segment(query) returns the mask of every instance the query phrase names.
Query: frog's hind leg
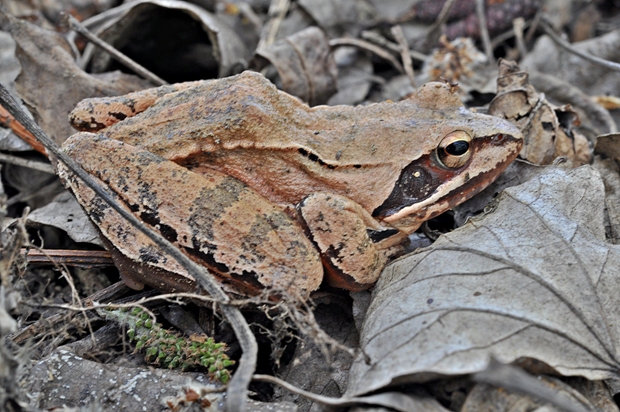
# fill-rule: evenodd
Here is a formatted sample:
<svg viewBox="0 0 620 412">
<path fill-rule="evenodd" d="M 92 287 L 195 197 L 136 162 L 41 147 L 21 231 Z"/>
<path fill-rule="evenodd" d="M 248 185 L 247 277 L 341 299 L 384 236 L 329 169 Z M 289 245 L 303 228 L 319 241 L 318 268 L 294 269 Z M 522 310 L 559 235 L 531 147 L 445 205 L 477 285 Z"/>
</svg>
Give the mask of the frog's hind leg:
<svg viewBox="0 0 620 412">
<path fill-rule="evenodd" d="M 357 203 L 343 196 L 321 193 L 317 193 L 308 196 L 300 203 L 299 208 L 300 215 L 320 253 L 326 270 L 326 279 L 330 285 L 354 291 L 367 289 L 375 283 L 387 262 L 387 256 L 379 250 L 369 235 L 368 230 L 375 231 L 381 229 L 369 213 Z"/>
<path fill-rule="evenodd" d="M 110 126 L 129 117 L 132 117 L 144 111 L 153 105 L 157 100 L 163 96 L 190 88 L 198 85 L 203 81 L 192 81 L 146 89 L 120 96 L 107 96 L 84 99 L 78 103 L 69 116 L 69 120 L 73 127 L 80 131 L 87 131 L 94 132 Z"/>
</svg>

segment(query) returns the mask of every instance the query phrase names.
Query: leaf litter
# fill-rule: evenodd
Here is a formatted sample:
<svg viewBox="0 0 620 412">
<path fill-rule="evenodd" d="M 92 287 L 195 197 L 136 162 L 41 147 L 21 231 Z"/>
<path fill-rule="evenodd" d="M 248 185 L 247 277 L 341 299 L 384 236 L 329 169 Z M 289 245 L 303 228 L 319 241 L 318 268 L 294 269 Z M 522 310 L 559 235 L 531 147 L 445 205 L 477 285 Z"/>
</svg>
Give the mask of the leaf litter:
<svg viewBox="0 0 620 412">
<path fill-rule="evenodd" d="M 490 354 L 504 362 L 537 359 L 560 373 L 595 379 L 609 378 L 617 373 L 617 327 L 612 317 L 617 292 L 612 267 L 618 267 L 617 252 L 604 238 L 618 239 L 617 184 L 618 166 L 609 158 L 604 165 L 597 159 L 594 166 L 601 172 L 608 195 L 604 198 L 603 181 L 592 168 L 581 168 L 574 171 L 514 164 L 511 177 L 501 179 L 470 207 L 462 207 L 457 222 L 462 222 L 503 188 L 535 176 L 529 183 L 509 189 L 494 204 L 492 213 L 440 238 L 431 248 L 420 250 L 388 267 L 373 294 L 359 343 L 370 359 L 356 358 L 345 395 L 363 394 L 406 382 L 426 382 L 431 378 L 446 377 L 485 370 Z M 281 28 L 262 52 L 269 64 L 260 68 L 276 83 L 312 103 L 336 102 L 353 104 L 400 98 L 410 89 L 409 79 L 364 47 L 311 48 L 317 38 L 301 36 L 301 30 L 314 25 L 324 30 L 322 41 L 334 42 L 340 36 L 371 38 L 399 59 L 399 46 L 381 25 L 400 23 L 409 45 L 419 44 L 426 31 L 412 16 L 422 10 L 411 1 L 387 3 L 375 1 L 320 2 L 272 1 L 286 8 L 279 18 L 267 13 L 268 2 L 229 3 L 199 2 L 210 12 L 209 19 L 235 30 L 205 28 L 214 48 L 207 53 L 220 77 L 241 70 L 250 57 L 247 53 L 274 23 Z M 613 101 L 618 74 L 592 66 L 551 45 L 544 36 L 524 58 L 537 93 L 524 83 L 510 82 L 503 96 L 527 95 L 531 106 L 523 105 L 514 97 L 495 115 L 505 115 L 515 109 L 531 144 L 523 156 L 536 163 L 557 163 L 557 156 L 568 156 L 574 164 L 589 163 L 590 147 L 572 133 L 577 129 L 594 144 L 600 131 L 615 131 L 609 112 L 588 100 L 591 95 Z M 86 75 L 75 60 L 72 48 L 64 39 L 45 30 L 5 20 L 4 29 L 11 26 L 23 67 L 20 91 L 45 129 L 60 142 L 71 134 L 66 122 L 66 113 L 83 97 L 120 94 L 147 87 L 147 83 L 127 74 Z M 427 70 L 416 69 L 416 83 L 442 78 L 463 84 L 463 100 L 473 99 L 476 94 L 493 93 L 494 71 L 469 42 L 462 50 L 459 41 L 437 44 L 438 49 L 424 58 Z M 328 358 L 329 371 L 320 360 L 321 352 L 308 341 L 296 348 L 294 360 L 279 371 L 301 384 L 307 381 L 302 375 L 322 375 L 314 390 L 336 396 L 345 392 L 349 355 Z M 596 13 L 582 13 L 575 17 L 591 38 L 575 47 L 616 62 L 615 30 L 598 37 Z M 479 397 L 452 388 L 443 399 L 436 390 L 440 383 L 422 384 L 453 410 L 500 410 L 501 399 L 487 404 Z M 116 40 L 138 43 L 126 17 L 137 19 L 128 3 L 123 16 L 110 18 L 101 32 L 112 44 Z M 38 212 L 41 222 L 54 222 L 79 238 L 80 226 L 66 225 L 70 211 L 57 202 Z M 473 0 L 455 4 L 461 14 L 448 15 L 449 27 L 475 33 Z M 431 405 L 426 394 L 413 393 L 406 399 L 384 393 L 384 404 L 403 409 L 407 405 L 444 410 L 438 403 Z M 550 1 L 540 2 L 555 13 L 549 16 L 556 28 L 569 23 L 570 17 Z M 356 342 L 355 330 L 334 324 L 333 335 L 350 345 Z M 495 18 L 492 27 L 517 28 L 512 7 L 504 16 Z M 614 138 L 602 138 L 597 152 L 612 157 L 617 150 Z M 101 72 L 116 67 L 102 52 L 95 51 L 93 61 Z M 329 311 L 339 311 L 339 305 L 319 304 L 322 326 L 331 322 Z M 164 7 L 175 2 L 156 1 L 133 2 L 144 7 Z M 55 4 L 42 12 L 56 17 L 61 6 Z M 24 5 L 7 0 L 10 9 L 17 15 Z M 573 103 L 582 123 L 581 128 L 571 109 L 560 104 Z M 508 57 L 518 56 L 516 49 L 505 45 Z M 160 57 L 159 61 L 182 62 L 175 56 Z M 302 411 L 311 408 L 292 395 Z M 294 44 L 293 49 L 269 49 L 284 44 Z M 35 9 L 27 12 L 42 20 L 46 18 Z M 333 96 L 336 73 L 338 90 L 348 92 Z M 87 371 L 92 366 L 78 359 L 74 360 Z M 90 19 L 96 27 L 106 14 Z M 561 94 L 579 88 L 581 95 Z M 51 49 L 54 59 L 38 51 Z M 132 397 L 126 397 L 124 406 L 131 408 Z M 440 6 L 428 20 L 439 18 Z M 525 21 L 535 27 L 538 16 Z M 552 130 L 542 127 L 543 121 L 553 124 Z M 326 85 L 322 91 L 307 85 Z M 298 67 L 295 77 L 287 67 Z M 545 96 L 561 106 L 551 106 Z M 225 55 L 216 56 L 218 46 Z"/>
<path fill-rule="evenodd" d="M 491 355 L 507 364 L 523 357 L 538 359 L 564 375 L 578 375 L 593 379 L 617 377 L 619 368 L 620 325 L 615 314 L 620 298 L 617 270 L 620 264 L 620 247 L 606 243 L 603 214 L 605 193 L 601 176 L 591 167 L 585 166 L 574 170 L 551 168 L 525 184 L 507 189 L 502 193 L 490 213 L 479 219 L 472 219 L 462 227 L 441 237 L 430 247 L 399 259 L 387 268 L 378 283 L 361 332 L 361 346 L 371 362 L 367 364 L 363 358 L 356 360 L 349 378 L 349 394 L 366 393 L 395 382 L 420 381 L 439 375 L 457 375 L 477 372 L 485 368 Z"/>
</svg>

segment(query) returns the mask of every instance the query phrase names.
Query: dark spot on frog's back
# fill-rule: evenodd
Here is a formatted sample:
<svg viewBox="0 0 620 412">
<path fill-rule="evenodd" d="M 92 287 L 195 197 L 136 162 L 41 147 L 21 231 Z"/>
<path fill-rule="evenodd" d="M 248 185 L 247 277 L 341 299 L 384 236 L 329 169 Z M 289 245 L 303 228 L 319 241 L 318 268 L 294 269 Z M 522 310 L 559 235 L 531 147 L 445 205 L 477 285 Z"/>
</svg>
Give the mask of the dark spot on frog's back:
<svg viewBox="0 0 620 412">
<path fill-rule="evenodd" d="M 127 116 L 126 114 L 118 112 L 108 112 L 108 116 L 118 119 L 120 121 L 124 120 Z"/>
<path fill-rule="evenodd" d="M 188 218 L 188 224 L 194 233 L 201 233 L 208 239 L 213 239 L 213 232 L 212 227 L 220 221 L 221 216 L 225 213 L 227 208 L 238 202 L 241 194 L 248 189 L 246 185 L 240 181 L 232 177 L 226 177 L 221 183 L 216 186 L 202 189 L 200 193 L 196 198 L 191 207 L 196 211 Z"/>
</svg>

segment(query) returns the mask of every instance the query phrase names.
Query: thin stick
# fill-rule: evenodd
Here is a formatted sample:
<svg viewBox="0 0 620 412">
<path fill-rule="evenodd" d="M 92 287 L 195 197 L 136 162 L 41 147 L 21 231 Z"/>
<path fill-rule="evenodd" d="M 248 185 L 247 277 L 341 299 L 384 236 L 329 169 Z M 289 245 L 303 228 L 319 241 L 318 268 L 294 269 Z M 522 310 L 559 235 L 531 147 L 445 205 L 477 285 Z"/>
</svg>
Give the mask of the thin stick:
<svg viewBox="0 0 620 412">
<path fill-rule="evenodd" d="M 253 376 L 253 380 L 275 384 L 291 392 L 324 406 L 341 408 L 359 405 L 371 405 L 388 407 L 397 411 L 408 411 L 437 410 L 438 402 L 434 399 L 411 396 L 404 393 L 396 392 L 389 392 L 364 396 L 335 398 L 313 393 L 302 389 L 274 376 L 258 374 Z"/>
<path fill-rule="evenodd" d="M 411 84 L 414 88 L 416 87 L 415 76 L 411 60 L 411 56 L 409 53 L 409 47 L 401 26 L 400 25 L 396 25 L 391 28 L 391 31 L 399 45 L 402 60 L 405 72 Z"/>
<path fill-rule="evenodd" d="M 48 163 L 44 163 L 44 162 L 26 159 L 16 156 L 0 153 L 0 161 L 28 168 L 50 174 L 55 174 L 53 167 Z"/>
<path fill-rule="evenodd" d="M 525 25 L 525 20 L 521 17 L 520 17 L 513 20 L 513 25 L 515 37 L 517 45 L 520 55 L 522 59 L 527 55 L 527 49 L 525 45 L 524 39 L 523 32 Z"/>
<path fill-rule="evenodd" d="M 448 19 L 449 13 L 455 3 L 455 0 L 447 0 L 444 4 L 436 20 L 433 25 L 428 28 L 426 38 L 431 37 L 432 33 L 434 35 L 436 30 L 441 30 L 441 26 L 446 23 L 447 19 Z"/>
<path fill-rule="evenodd" d="M 59 249 L 27 250 L 23 247 L 19 254 L 25 255 L 29 265 L 35 264 L 46 265 L 55 264 L 69 266 L 105 267 L 114 265 L 111 255 L 109 251 L 93 250 L 69 250 Z"/>
<path fill-rule="evenodd" d="M 0 85 L 0 104 L 44 145 L 48 152 L 53 155 L 68 168 L 102 199 L 133 226 L 147 236 L 163 251 L 174 259 L 192 275 L 200 286 L 219 303 L 223 314 L 231 325 L 238 339 L 243 352 L 237 370 L 229 384 L 229 389 L 226 406 L 228 411 L 244 411 L 247 397 L 247 389 L 256 366 L 257 343 L 247 323 L 238 309 L 228 305 L 230 299 L 206 269 L 194 262 L 157 233 L 117 203 L 109 192 L 101 187 L 86 171 L 56 145 L 39 127 L 32 119 L 28 118 L 5 88 Z"/>
<path fill-rule="evenodd" d="M 263 28 L 257 50 L 259 51 L 268 47 L 273 44 L 277 36 L 280 27 L 290 7 L 290 0 L 272 0 L 268 12 L 269 20 Z"/>
<path fill-rule="evenodd" d="M 575 48 L 570 44 L 557 35 L 548 22 L 542 20 L 542 27 L 546 34 L 550 36 L 554 42 L 563 48 L 572 53 L 592 63 L 610 70 L 616 71 L 620 71 L 620 64 L 607 60 L 592 55 L 581 51 Z"/>
<path fill-rule="evenodd" d="M 495 60 L 491 43 L 490 37 L 487 26 L 485 6 L 485 0 L 476 0 L 476 11 L 479 23 L 480 34 L 489 64 L 493 65 L 495 64 Z"/>
<path fill-rule="evenodd" d="M 383 47 L 395 52 L 401 51 L 399 45 L 389 40 L 377 33 L 373 31 L 366 30 L 361 32 L 362 39 L 373 43 L 381 47 Z M 412 59 L 422 62 L 426 61 L 428 58 L 428 56 L 413 49 L 409 49 L 409 54 Z"/>
<path fill-rule="evenodd" d="M 539 379 L 514 366 L 505 365 L 492 358 L 486 370 L 477 373 L 472 376 L 473 380 L 509 390 L 525 394 L 557 406 L 560 410 L 572 412 L 588 412 L 591 410 L 587 406 L 576 402 L 575 398 L 571 399 L 566 396 L 561 396 L 558 390 L 545 385 L 541 385 Z"/>
<path fill-rule="evenodd" d="M 358 48 L 367 50 L 390 62 L 400 73 L 405 73 L 405 70 L 398 60 L 388 52 L 373 44 L 369 42 L 363 40 L 352 38 L 337 38 L 329 41 L 329 45 L 332 47 L 347 46 L 359 47 Z"/>
<path fill-rule="evenodd" d="M 79 21 L 69 14 L 68 13 L 64 15 L 66 22 L 70 28 L 110 54 L 116 61 L 148 80 L 157 85 L 165 85 L 170 84 L 158 76 L 134 61 L 127 56 L 116 49 L 106 42 L 102 40 L 83 26 Z"/>
<path fill-rule="evenodd" d="M 31 145 L 33 149 L 46 156 L 47 156 L 45 149 L 28 131 L 7 112 L 4 108 L 0 106 L 0 125 L 6 128 L 10 128 L 14 134 L 27 143 Z"/>
</svg>

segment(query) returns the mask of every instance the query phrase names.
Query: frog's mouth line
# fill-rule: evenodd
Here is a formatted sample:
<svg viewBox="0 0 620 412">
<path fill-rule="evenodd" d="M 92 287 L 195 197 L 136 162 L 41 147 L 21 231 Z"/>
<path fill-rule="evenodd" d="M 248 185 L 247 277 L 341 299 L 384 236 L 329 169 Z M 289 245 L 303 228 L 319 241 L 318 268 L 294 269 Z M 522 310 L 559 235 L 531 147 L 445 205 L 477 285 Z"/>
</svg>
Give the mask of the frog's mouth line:
<svg viewBox="0 0 620 412">
<path fill-rule="evenodd" d="M 471 161 L 465 166 L 443 180 L 428 195 L 409 202 L 402 202 L 398 208 L 393 207 L 394 203 L 387 203 L 392 199 L 392 195 L 378 208 L 373 212 L 373 216 L 382 217 L 384 221 L 409 232 L 416 230 L 422 222 L 434 217 L 470 198 L 484 189 L 516 158 L 523 144 L 523 138 L 505 135 L 501 148 L 492 142 L 493 137 L 487 137 L 479 139 L 475 142 Z M 421 162 L 424 158 L 415 161 Z M 479 172 L 472 175 L 475 171 Z"/>
</svg>

